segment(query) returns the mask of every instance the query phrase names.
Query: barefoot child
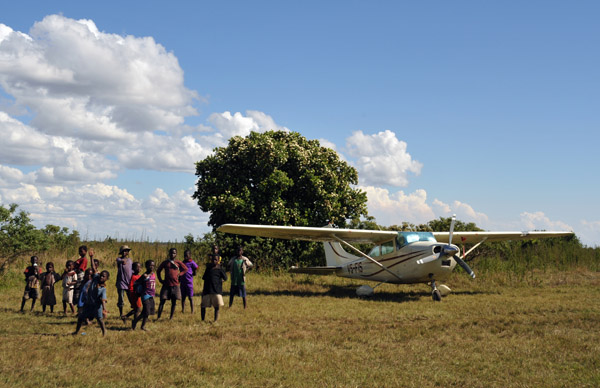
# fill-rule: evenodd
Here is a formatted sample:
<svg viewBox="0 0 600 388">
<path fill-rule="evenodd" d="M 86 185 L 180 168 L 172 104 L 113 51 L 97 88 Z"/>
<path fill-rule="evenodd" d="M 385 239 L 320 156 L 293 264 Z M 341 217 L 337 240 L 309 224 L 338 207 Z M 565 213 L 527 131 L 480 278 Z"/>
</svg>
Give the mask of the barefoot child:
<svg viewBox="0 0 600 388">
<path fill-rule="evenodd" d="M 85 297 L 83 308 L 78 317 L 76 329 L 73 335 L 78 334 L 82 324 L 87 320 L 96 319 L 101 329 L 103 337 L 106 333 L 106 329 L 104 321 L 104 317 L 107 313 L 106 306 L 107 301 L 106 292 L 106 282 L 110 277 L 109 272 L 105 270 L 98 274 L 93 275 L 92 280 L 86 284 Z"/>
<path fill-rule="evenodd" d="M 184 253 L 184 259 L 183 263 L 187 266 L 187 272 L 183 273 L 179 278 L 180 282 L 180 286 L 182 299 L 182 314 L 185 309 L 185 302 L 186 298 L 189 298 L 190 304 L 191 313 L 194 313 L 193 297 L 194 291 L 193 282 L 193 278 L 196 274 L 198 268 L 198 264 L 191 258 L 191 252 L 188 248 Z"/>
<path fill-rule="evenodd" d="M 145 263 L 146 272 L 139 278 L 134 287 L 138 288 L 138 284 L 141 289 L 137 292 L 143 296 L 141 296 L 143 309 L 141 313 L 132 322 L 132 329 L 135 330 L 138 321 L 142 319 L 141 329 L 146 331 L 145 326 L 150 315 L 154 315 L 155 311 L 155 301 L 154 301 L 156 282 L 156 276 L 154 272 L 155 264 L 153 260 L 147 260 Z"/>
<path fill-rule="evenodd" d="M 141 276 L 140 272 L 141 268 L 139 261 L 132 264 L 132 274 L 127 296 L 131 306 L 132 310 L 125 315 L 120 318 L 125 322 L 127 317 L 134 315 L 134 320 L 138 316 L 142 309 L 141 295 L 138 295 L 135 291 L 134 287 L 135 283 Z"/>
<path fill-rule="evenodd" d="M 66 263 L 66 268 L 62 276 L 63 296 L 62 300 L 63 304 L 63 311 L 66 316 L 67 310 L 67 304 L 71 308 L 71 313 L 75 313 L 73 303 L 74 289 L 77 282 L 77 275 L 74 269 L 74 261 L 68 260 Z"/>
<path fill-rule="evenodd" d="M 32 299 L 32 303 L 30 311 L 33 311 L 36 300 L 39 298 L 39 277 L 41 273 L 41 269 L 39 267 L 39 261 L 37 256 L 32 256 L 30 259 L 31 265 L 26 268 L 24 272 L 26 285 L 22 300 L 20 312 L 21 311 L 22 313 L 27 299 Z"/>
<path fill-rule="evenodd" d="M 56 300 L 54 288 L 54 284 L 60 280 L 61 280 L 61 276 L 54 271 L 54 264 L 50 262 L 46 264 L 46 272 L 41 274 L 41 288 L 42 292 L 40 301 L 42 306 L 42 311 L 45 312 L 46 310 L 46 306 L 50 306 L 50 312 L 53 313 L 53 310 L 56 303 Z"/>
<path fill-rule="evenodd" d="M 224 305 L 222 294 L 222 283 L 227 280 L 227 277 L 218 257 L 212 256 L 212 263 L 208 264 L 205 272 L 203 276 L 204 284 L 202 295 L 201 310 L 201 318 L 204 322 L 206 312 L 206 308 L 214 307 L 214 321 L 217 322 L 220 307 Z"/>
</svg>

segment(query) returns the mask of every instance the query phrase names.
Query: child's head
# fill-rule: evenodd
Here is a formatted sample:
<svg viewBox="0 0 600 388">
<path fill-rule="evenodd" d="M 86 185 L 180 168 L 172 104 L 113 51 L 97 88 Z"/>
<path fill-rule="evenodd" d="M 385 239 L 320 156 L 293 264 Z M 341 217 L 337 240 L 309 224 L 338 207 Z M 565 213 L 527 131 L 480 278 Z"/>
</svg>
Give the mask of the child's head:
<svg viewBox="0 0 600 388">
<path fill-rule="evenodd" d="M 84 273 L 84 280 L 90 280 L 92 277 L 92 270 L 91 268 L 87 268 Z"/>
<path fill-rule="evenodd" d="M 70 271 L 73 270 L 74 266 L 74 261 L 70 260 L 69 259 L 66 263 L 66 269 Z"/>
<path fill-rule="evenodd" d="M 109 279 L 110 275 L 108 271 L 106 270 L 104 270 L 100 273 L 99 284 L 103 284 Z"/>
<path fill-rule="evenodd" d="M 212 254 L 213 254 L 217 255 L 219 252 L 219 248 L 217 244 L 213 244 L 212 247 Z"/>
<path fill-rule="evenodd" d="M 101 262 L 97 259 L 94 259 L 93 262 L 94 262 L 94 266 L 97 268 L 99 267 L 100 263 Z"/>
<path fill-rule="evenodd" d="M 184 252 L 184 260 L 186 261 L 190 261 L 192 258 L 191 254 L 191 250 L 190 249 L 186 249 Z"/>
<path fill-rule="evenodd" d="M 88 250 L 87 246 L 83 245 L 81 246 L 80 246 L 78 250 L 80 257 L 84 257 L 87 254 Z"/>
<path fill-rule="evenodd" d="M 175 248 L 170 248 L 169 251 L 169 258 L 170 260 L 174 260 L 177 256 L 177 249 Z"/>
<path fill-rule="evenodd" d="M 139 262 L 133 262 L 132 267 L 132 272 L 137 275 L 140 272 L 141 266 Z"/>
<path fill-rule="evenodd" d="M 39 260 L 37 256 L 31 256 L 30 261 L 32 265 L 37 266 L 39 261 Z"/>
<path fill-rule="evenodd" d="M 47 272 L 53 272 L 54 270 L 54 266 L 53 262 L 49 262 L 46 264 L 46 268 Z"/>
<path fill-rule="evenodd" d="M 147 260 L 145 263 L 145 267 L 147 271 L 147 272 L 151 273 L 154 272 L 155 266 L 155 262 L 152 260 Z"/>
</svg>

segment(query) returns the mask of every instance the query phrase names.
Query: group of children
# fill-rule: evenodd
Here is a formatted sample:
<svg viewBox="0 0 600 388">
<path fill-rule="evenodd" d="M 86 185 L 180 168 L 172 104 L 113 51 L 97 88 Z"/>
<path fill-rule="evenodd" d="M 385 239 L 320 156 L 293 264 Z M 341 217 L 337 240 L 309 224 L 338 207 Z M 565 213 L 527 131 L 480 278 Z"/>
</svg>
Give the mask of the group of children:
<svg viewBox="0 0 600 388">
<path fill-rule="evenodd" d="M 169 256 L 156 268 L 154 260 L 146 260 L 145 265 L 145 272 L 141 273 L 141 266 L 139 262 L 133 262 L 129 256 L 131 249 L 127 246 L 121 246 L 117 260 L 117 290 L 119 294 L 118 305 L 121 319 L 126 322 L 127 318 L 133 316 L 131 326 L 134 331 L 141 320 L 140 328 L 146 331 L 146 325 L 150 316 L 155 314 L 156 280 L 162 284 L 159 296 L 158 319 L 160 319 L 166 301 L 171 299 L 171 308 L 170 319 L 174 314 L 177 300 L 181 300 L 183 313 L 185 309 L 185 300 L 189 299 L 191 312 L 194 313 L 193 294 L 193 279 L 199 267 L 192 258 L 189 250 L 185 250 L 183 262 L 176 259 L 178 251 L 174 248 L 169 249 Z M 73 334 L 77 334 L 83 325 L 96 318 L 104 336 L 106 332 L 104 320 L 107 314 L 106 283 L 110 276 L 108 271 L 98 272 L 98 260 L 93 259 L 94 253 L 92 249 L 88 250 L 86 246 L 80 246 L 79 251 L 79 259 L 75 261 L 67 260 L 62 276 L 55 272 L 53 263 L 46 263 L 46 272 L 42 273 L 37 256 L 31 256 L 31 265 L 26 268 L 25 273 L 26 286 L 21 306 L 22 312 L 28 299 L 32 299 L 31 311 L 39 297 L 44 311 L 48 305 L 52 313 L 56 302 L 54 284 L 62 279 L 63 293 L 63 310 L 67 315 L 67 305 L 74 314 L 74 303 L 77 307 L 78 315 L 76 330 Z M 213 246 L 203 277 L 204 283 L 201 306 L 201 319 L 205 320 L 206 308 L 214 307 L 214 320 L 217 321 L 220 307 L 224 305 L 222 295 L 222 283 L 228 279 L 223 266 L 217 244 Z M 226 269 L 231 272 L 232 280 L 229 303 L 230 308 L 235 295 L 242 297 L 244 308 L 246 308 L 245 272 L 253 265 L 247 257 L 243 256 L 243 249 L 238 247 L 236 256 L 229 261 Z M 125 294 L 132 310 L 123 315 L 123 303 Z M 89 252 L 91 267 L 87 268 L 87 256 Z M 41 287 L 41 299 L 38 293 Z"/>
<path fill-rule="evenodd" d="M 81 289 L 84 283 L 88 261 L 87 256 L 89 252 L 90 261 L 97 267 L 99 263 L 98 259 L 93 259 L 94 253 L 92 249 L 88 250 L 86 246 L 80 246 L 79 251 L 80 257 L 77 261 L 69 260 L 66 262 L 64 271 L 61 275 L 55 271 L 54 263 L 50 262 L 46 264 L 46 272 L 42 272 L 39 264 L 39 260 L 37 256 L 32 256 L 30 260 L 32 264 L 24 270 L 26 286 L 22 300 L 20 312 L 23 311 L 27 300 L 32 299 L 31 310 L 33 310 L 37 299 L 39 299 L 42 306 L 42 311 L 45 312 L 47 307 L 50 306 L 50 312 L 54 312 L 54 307 L 57 303 L 54 289 L 57 282 L 62 281 L 62 296 L 63 312 L 67 314 L 67 307 L 70 307 L 71 313 L 75 313 L 74 305 L 79 305 Z"/>
</svg>

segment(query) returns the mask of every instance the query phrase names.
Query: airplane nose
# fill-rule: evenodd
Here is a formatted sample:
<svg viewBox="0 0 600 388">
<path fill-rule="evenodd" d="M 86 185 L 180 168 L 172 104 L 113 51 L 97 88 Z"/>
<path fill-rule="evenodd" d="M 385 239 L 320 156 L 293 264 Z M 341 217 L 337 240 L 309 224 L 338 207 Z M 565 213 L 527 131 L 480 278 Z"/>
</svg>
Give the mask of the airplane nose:
<svg viewBox="0 0 600 388">
<path fill-rule="evenodd" d="M 459 249 L 457 246 L 453 245 L 445 245 L 443 249 L 444 254 L 448 256 L 452 256 L 456 255 L 459 251 Z"/>
</svg>

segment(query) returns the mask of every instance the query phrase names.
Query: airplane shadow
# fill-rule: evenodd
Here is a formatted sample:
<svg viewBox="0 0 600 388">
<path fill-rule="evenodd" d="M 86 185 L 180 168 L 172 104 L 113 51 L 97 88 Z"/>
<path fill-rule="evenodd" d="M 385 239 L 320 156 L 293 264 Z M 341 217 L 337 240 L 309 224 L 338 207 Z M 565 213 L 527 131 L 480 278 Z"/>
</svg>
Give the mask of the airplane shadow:
<svg viewBox="0 0 600 388">
<path fill-rule="evenodd" d="M 360 299 L 375 302 L 411 302 L 420 300 L 423 298 L 431 298 L 431 291 L 389 292 L 384 292 L 375 290 L 374 294 L 368 297 L 361 297 L 356 294 L 356 287 L 351 287 L 331 285 L 328 291 L 321 292 L 317 291 L 301 291 L 279 290 L 275 291 L 260 289 L 253 290 L 248 294 L 271 296 L 288 296 L 305 297 L 328 296 L 336 298 L 344 299 L 348 298 L 353 299 Z M 461 291 L 453 292 L 448 296 L 457 295 L 475 295 L 490 294 L 489 292 L 475 291 Z M 225 293 L 222 295 L 225 297 Z"/>
</svg>

